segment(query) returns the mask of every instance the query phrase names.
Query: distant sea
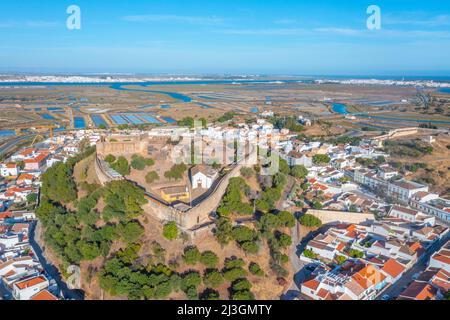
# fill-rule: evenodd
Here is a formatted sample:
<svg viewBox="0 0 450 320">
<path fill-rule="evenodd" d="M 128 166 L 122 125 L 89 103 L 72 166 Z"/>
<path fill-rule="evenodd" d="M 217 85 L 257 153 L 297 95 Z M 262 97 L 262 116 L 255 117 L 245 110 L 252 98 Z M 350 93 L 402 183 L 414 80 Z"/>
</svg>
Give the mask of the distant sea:
<svg viewBox="0 0 450 320">
<path fill-rule="evenodd" d="M 55 82 L 0 82 L 0 86 L 109 86 L 115 89 L 124 90 L 124 89 L 120 87 L 131 85 L 147 86 L 158 85 L 179 85 L 200 84 L 204 85 L 213 84 L 270 84 L 297 83 L 311 83 L 315 80 L 322 80 L 326 79 L 333 80 L 364 79 L 407 81 L 428 81 L 432 80 L 436 82 L 450 82 L 450 76 L 373 76 L 369 75 L 363 76 L 321 75 L 316 76 L 292 76 L 281 79 L 277 78 L 250 79 L 248 80 L 243 79 L 231 80 L 200 80 L 178 81 L 160 81 L 138 82 L 106 82 L 102 83 L 94 82 L 77 83 Z"/>
</svg>

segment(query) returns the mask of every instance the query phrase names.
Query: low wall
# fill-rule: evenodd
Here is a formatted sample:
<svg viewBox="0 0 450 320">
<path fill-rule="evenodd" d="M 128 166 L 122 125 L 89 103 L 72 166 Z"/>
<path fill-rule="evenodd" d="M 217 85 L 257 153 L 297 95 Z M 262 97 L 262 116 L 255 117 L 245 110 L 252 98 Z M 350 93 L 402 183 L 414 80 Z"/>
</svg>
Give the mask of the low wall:
<svg viewBox="0 0 450 320">
<path fill-rule="evenodd" d="M 375 219 L 373 214 L 355 213 L 351 212 L 333 211 L 321 210 L 309 209 L 306 213 L 314 216 L 320 219 L 323 224 L 336 223 L 341 223 L 358 224 L 369 221 L 373 221 Z"/>
<path fill-rule="evenodd" d="M 382 141 L 392 139 L 403 137 L 411 135 L 422 134 L 431 134 L 429 135 L 447 132 L 444 130 L 435 129 L 423 128 L 415 127 L 411 127 L 409 128 L 405 128 L 395 129 L 384 135 L 375 137 L 372 139 Z"/>
<path fill-rule="evenodd" d="M 98 179 L 101 185 L 104 185 L 112 181 L 118 180 L 118 178 L 117 177 L 113 177 L 107 173 L 106 167 L 105 169 L 102 164 L 102 160 L 96 155 L 94 168 Z"/>
</svg>

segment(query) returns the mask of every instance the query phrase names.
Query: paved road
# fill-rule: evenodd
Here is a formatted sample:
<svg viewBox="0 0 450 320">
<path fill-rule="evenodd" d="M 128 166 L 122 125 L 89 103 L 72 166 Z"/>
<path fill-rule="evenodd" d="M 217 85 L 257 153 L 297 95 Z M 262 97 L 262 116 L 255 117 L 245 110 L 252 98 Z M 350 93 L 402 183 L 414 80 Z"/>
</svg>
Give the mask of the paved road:
<svg viewBox="0 0 450 320">
<path fill-rule="evenodd" d="M 21 142 L 31 138 L 34 135 L 25 135 L 27 136 L 23 136 L 17 137 L 7 142 L 0 147 L 0 156 L 9 152 L 15 148 L 17 144 L 18 144 Z"/>
<path fill-rule="evenodd" d="M 6 289 L 4 284 L 2 283 L 4 282 L 0 282 L 0 300 L 12 300 L 12 296 L 10 292 Z"/>
<path fill-rule="evenodd" d="M 434 244 L 416 264 L 409 270 L 396 282 L 378 294 L 377 300 L 380 300 L 382 296 L 387 295 L 392 298 L 398 297 L 406 288 L 408 286 L 414 281 L 413 278 L 415 274 L 422 272 L 427 268 L 429 260 L 432 254 L 440 249 L 450 238 L 450 234 L 448 234 L 438 242 Z"/>
<path fill-rule="evenodd" d="M 35 239 L 35 234 L 37 222 L 34 222 L 31 224 L 29 236 L 30 234 L 29 242 L 37 256 L 39 261 L 47 274 L 53 279 L 55 280 L 65 299 L 76 300 L 84 300 L 84 295 L 82 291 L 78 290 L 70 290 L 67 285 L 63 280 L 59 271 L 56 267 L 48 262 L 45 257 L 41 248 Z"/>
<path fill-rule="evenodd" d="M 292 230 L 292 240 L 293 244 L 291 247 L 289 254 L 289 259 L 292 265 L 293 269 L 295 273 L 293 277 L 291 286 L 287 292 L 281 296 L 281 300 L 292 300 L 299 297 L 300 291 L 300 284 L 304 282 L 310 276 L 311 272 L 306 269 L 308 263 L 301 261 L 299 257 L 306 247 L 307 243 L 319 233 L 323 233 L 326 227 L 324 227 L 314 232 L 310 232 L 307 234 L 302 234 L 300 230 L 300 225 L 297 220 L 297 225 Z"/>
</svg>

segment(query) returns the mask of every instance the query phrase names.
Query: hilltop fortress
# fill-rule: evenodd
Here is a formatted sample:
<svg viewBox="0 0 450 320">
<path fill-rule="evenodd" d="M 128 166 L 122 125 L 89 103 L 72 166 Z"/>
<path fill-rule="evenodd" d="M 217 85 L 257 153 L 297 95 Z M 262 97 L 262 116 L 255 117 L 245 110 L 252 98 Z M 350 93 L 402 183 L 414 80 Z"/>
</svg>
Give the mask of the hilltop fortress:
<svg viewBox="0 0 450 320">
<path fill-rule="evenodd" d="M 192 236 L 198 232 L 213 225 L 210 215 L 219 206 L 231 178 L 240 176 L 240 170 L 247 159 L 255 156 L 256 148 L 251 148 L 242 160 L 225 167 L 225 171 L 219 176 L 215 180 L 201 196 L 186 202 L 176 201 L 170 204 L 165 197 L 153 192 L 144 192 L 148 202 L 143 209 L 163 223 L 175 221 L 180 229 Z M 97 144 L 97 157 L 95 163 L 95 171 L 101 183 L 105 184 L 111 181 L 123 179 L 129 179 L 116 173 L 104 159 L 107 155 L 122 156 L 140 155 L 146 157 L 150 157 L 157 161 L 168 163 L 174 148 L 168 141 L 175 140 L 190 130 L 182 128 L 163 128 L 143 134 L 139 133 L 128 135 L 113 135 L 102 138 Z M 134 184 L 144 188 L 135 181 L 129 180 Z M 189 186 L 191 193 L 193 187 Z"/>
</svg>

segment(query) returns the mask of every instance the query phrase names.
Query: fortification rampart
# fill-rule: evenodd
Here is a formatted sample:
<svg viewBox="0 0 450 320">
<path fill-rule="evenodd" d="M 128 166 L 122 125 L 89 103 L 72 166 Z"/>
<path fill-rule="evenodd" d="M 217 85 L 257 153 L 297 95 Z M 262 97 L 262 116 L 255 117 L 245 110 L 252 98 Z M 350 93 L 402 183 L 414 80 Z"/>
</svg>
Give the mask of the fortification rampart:
<svg viewBox="0 0 450 320">
<path fill-rule="evenodd" d="M 321 210 L 309 209 L 306 214 L 310 214 L 320 219 L 323 224 L 336 223 L 343 223 L 358 224 L 369 221 L 373 221 L 375 219 L 373 214 L 355 213 L 351 212 L 333 211 Z"/>
</svg>

